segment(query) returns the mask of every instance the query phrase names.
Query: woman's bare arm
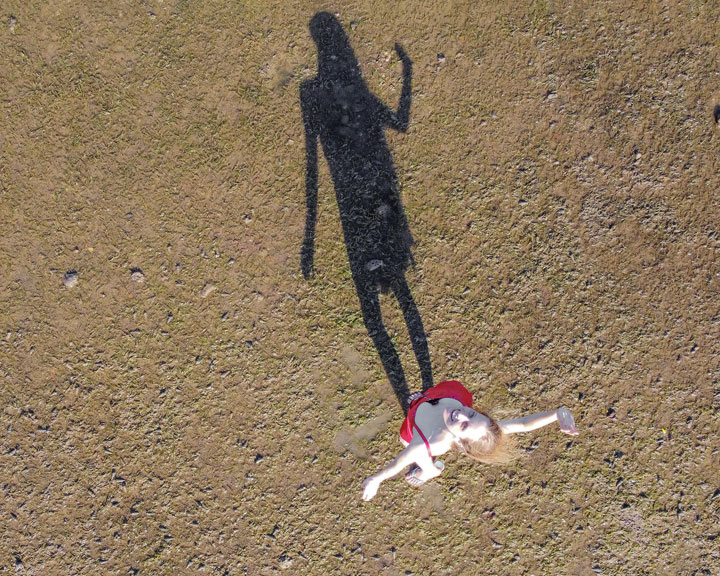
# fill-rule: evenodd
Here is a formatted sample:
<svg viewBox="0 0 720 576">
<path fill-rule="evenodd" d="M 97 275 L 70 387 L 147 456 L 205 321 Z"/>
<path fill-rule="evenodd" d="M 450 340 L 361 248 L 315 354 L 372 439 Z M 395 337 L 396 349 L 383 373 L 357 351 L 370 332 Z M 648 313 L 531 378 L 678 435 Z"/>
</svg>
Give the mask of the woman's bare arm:
<svg viewBox="0 0 720 576">
<path fill-rule="evenodd" d="M 367 501 L 373 498 L 382 482 L 398 474 L 406 467 L 415 463 L 422 469 L 422 479 L 428 479 L 440 474 L 440 470 L 435 467 L 431 458 L 423 444 L 419 443 L 409 445 L 389 464 L 377 473 L 365 479 L 363 483 L 363 499 Z"/>
<path fill-rule="evenodd" d="M 503 432 L 507 434 L 521 433 L 531 431 L 548 425 L 556 421 L 560 421 L 560 430 L 573 436 L 578 434 L 572 415 L 568 409 L 564 408 L 560 408 L 554 411 L 541 412 L 519 418 L 503 420 L 498 423 Z"/>
</svg>

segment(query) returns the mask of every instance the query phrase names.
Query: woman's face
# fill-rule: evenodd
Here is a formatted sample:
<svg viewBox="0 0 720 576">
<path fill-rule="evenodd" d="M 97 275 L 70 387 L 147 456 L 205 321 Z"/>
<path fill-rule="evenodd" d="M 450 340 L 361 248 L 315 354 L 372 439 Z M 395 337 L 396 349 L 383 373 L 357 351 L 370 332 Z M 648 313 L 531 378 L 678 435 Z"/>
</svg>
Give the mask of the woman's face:
<svg viewBox="0 0 720 576">
<path fill-rule="evenodd" d="M 456 438 L 471 441 L 479 440 L 486 437 L 488 433 L 490 424 L 490 420 L 485 416 L 468 407 L 463 407 L 451 410 L 446 410 L 444 416 L 446 427 Z"/>
</svg>

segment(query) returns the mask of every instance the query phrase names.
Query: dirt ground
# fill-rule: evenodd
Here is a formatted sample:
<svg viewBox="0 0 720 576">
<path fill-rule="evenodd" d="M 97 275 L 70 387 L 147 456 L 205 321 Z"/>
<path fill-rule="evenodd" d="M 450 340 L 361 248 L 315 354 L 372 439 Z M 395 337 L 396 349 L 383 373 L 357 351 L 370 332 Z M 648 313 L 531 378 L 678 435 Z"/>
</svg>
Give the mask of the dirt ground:
<svg viewBox="0 0 720 576">
<path fill-rule="evenodd" d="M 720 564 L 720 264 L 720 130 L 712 114 L 720 99 L 720 10 L 716 2 L 474 2 L 389 2 L 6 0 L 0 10 L 0 173 L 0 573 L 41 575 L 154 574 L 316 574 L 717 575 Z M 568 406 L 582 433 L 572 440 L 553 427 L 522 436 L 520 460 L 496 468 L 450 456 L 443 476 L 416 491 L 400 480 L 387 481 L 370 503 L 361 502 L 361 481 L 397 454 L 401 413 L 362 320 L 350 272 L 330 174 L 321 159 L 315 278 L 304 280 L 299 259 L 305 223 L 305 149 L 298 86 L 316 73 L 317 53 L 307 23 L 319 10 L 333 11 L 346 29 L 369 89 L 391 107 L 397 107 L 403 71 L 392 46 L 399 41 L 414 63 L 410 130 L 387 135 L 416 247 L 408 279 L 427 332 L 435 380 L 459 379 L 498 417 Z M 413 388 L 419 388 L 419 372 L 397 302 L 383 295 L 383 312 Z"/>
</svg>

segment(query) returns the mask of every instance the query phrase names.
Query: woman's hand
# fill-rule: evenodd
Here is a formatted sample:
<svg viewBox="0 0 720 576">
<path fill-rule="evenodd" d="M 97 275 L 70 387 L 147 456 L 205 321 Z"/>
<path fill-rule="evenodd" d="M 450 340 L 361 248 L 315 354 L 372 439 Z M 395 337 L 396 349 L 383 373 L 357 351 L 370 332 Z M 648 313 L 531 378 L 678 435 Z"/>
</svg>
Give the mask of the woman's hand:
<svg viewBox="0 0 720 576">
<path fill-rule="evenodd" d="M 562 407 L 557 409 L 557 417 L 561 432 L 574 436 L 580 434 L 575 425 L 574 419 L 571 413 L 567 408 Z"/>
<path fill-rule="evenodd" d="M 362 485 L 363 487 L 363 493 L 362 497 L 364 501 L 369 501 L 375 496 L 382 481 L 374 475 L 365 479 Z"/>
<path fill-rule="evenodd" d="M 380 485 L 382 482 L 395 476 L 408 466 L 414 463 L 422 461 L 429 458 L 424 446 L 420 443 L 408 445 L 393 461 L 377 473 L 366 478 L 362 485 L 363 487 L 363 500 L 368 501 L 372 499 L 376 494 Z"/>
</svg>

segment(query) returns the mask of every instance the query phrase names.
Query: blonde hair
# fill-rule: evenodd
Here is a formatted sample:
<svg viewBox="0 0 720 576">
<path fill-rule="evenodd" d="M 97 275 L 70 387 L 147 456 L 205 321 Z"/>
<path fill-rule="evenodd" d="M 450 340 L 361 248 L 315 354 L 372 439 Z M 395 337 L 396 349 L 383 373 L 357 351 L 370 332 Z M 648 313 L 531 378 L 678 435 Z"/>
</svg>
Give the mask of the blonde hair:
<svg viewBox="0 0 720 576">
<path fill-rule="evenodd" d="M 509 462 L 517 458 L 518 454 L 514 444 L 506 434 L 504 434 L 497 421 L 484 411 L 476 409 L 475 411 L 484 416 L 491 422 L 488 428 L 488 433 L 484 438 L 473 441 L 462 439 L 457 439 L 455 444 L 459 452 L 481 462 L 489 464 L 500 464 Z"/>
</svg>

